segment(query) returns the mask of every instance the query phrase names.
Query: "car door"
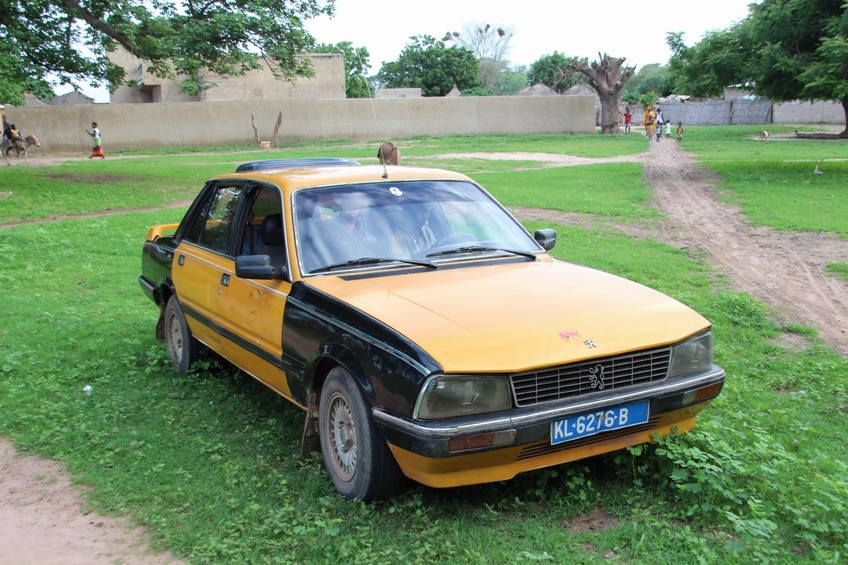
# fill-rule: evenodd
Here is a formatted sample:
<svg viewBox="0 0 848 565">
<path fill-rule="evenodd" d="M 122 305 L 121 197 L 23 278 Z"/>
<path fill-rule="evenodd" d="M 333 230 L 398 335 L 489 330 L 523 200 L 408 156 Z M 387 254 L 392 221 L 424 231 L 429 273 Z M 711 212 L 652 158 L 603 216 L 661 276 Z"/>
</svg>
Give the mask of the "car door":
<svg viewBox="0 0 848 565">
<path fill-rule="evenodd" d="M 238 278 L 235 273 L 235 255 L 243 254 L 268 255 L 275 265 L 289 266 L 280 194 L 276 187 L 256 184 L 246 188 L 243 200 L 244 211 L 238 215 L 238 230 L 234 233 L 233 252 L 222 273 L 229 276 L 221 279 L 217 292 L 221 345 L 222 352 L 232 362 L 286 397 L 291 397 L 286 377 L 282 367 L 282 327 L 283 311 L 291 286 L 290 280 L 259 280 Z"/>
<path fill-rule="evenodd" d="M 205 186 L 202 206 L 188 218 L 188 224 L 181 234 L 181 239 L 176 251 L 172 268 L 172 278 L 177 295 L 193 335 L 214 350 L 221 352 L 221 318 L 220 303 L 221 289 L 233 275 L 233 260 L 230 252 L 238 204 L 244 188 L 243 183 L 214 181 Z"/>
</svg>

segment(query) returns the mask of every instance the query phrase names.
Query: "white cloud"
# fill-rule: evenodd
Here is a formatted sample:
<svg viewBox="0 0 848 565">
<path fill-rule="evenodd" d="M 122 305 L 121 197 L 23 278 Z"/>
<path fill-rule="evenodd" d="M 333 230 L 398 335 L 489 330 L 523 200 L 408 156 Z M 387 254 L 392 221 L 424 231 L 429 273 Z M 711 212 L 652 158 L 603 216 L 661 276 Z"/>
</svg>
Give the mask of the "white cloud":
<svg viewBox="0 0 848 565">
<path fill-rule="evenodd" d="M 643 4 L 620 0 L 557 1 L 541 0 L 523 0 L 516 2 L 469 0 L 408 0 L 391 2 L 386 0 L 336 0 L 335 18 L 321 17 L 305 24 L 319 43 L 352 42 L 355 47 L 365 47 L 369 50 L 373 73 L 377 72 L 383 62 L 395 61 L 414 35 L 430 35 L 440 39 L 447 31 L 461 31 L 464 23 L 481 23 L 514 28 L 509 60 L 512 65 L 528 65 L 545 55 L 558 51 L 565 55 L 597 59 L 599 52 L 627 59 L 627 63 L 638 67 L 653 63 L 666 64 L 671 54 L 666 43 L 666 32 L 683 32 L 686 43 L 691 45 L 699 41 L 707 31 L 725 29 L 748 15 L 747 7 L 751 0 L 715 0 L 708 2 L 685 0 L 656 0 Z"/>
</svg>

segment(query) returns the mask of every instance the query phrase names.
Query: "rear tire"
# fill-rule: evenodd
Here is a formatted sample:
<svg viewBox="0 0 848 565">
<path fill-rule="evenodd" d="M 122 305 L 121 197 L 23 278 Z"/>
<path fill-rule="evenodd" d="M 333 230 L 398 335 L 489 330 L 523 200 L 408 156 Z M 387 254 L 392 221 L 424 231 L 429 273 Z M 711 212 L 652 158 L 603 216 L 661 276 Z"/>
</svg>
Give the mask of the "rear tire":
<svg viewBox="0 0 848 565">
<path fill-rule="evenodd" d="M 322 389 L 319 407 L 319 432 L 321 448 L 326 468 L 336 490 L 347 498 L 367 501 L 392 495 L 399 487 L 402 474 L 385 441 L 374 423 L 369 406 L 350 374 L 343 367 L 335 367 L 329 373 Z"/>
<path fill-rule="evenodd" d="M 192 336 L 178 300 L 176 296 L 172 296 L 166 306 L 164 316 L 164 335 L 171 361 L 180 374 L 187 374 L 193 363 L 199 359 L 199 342 Z"/>
</svg>

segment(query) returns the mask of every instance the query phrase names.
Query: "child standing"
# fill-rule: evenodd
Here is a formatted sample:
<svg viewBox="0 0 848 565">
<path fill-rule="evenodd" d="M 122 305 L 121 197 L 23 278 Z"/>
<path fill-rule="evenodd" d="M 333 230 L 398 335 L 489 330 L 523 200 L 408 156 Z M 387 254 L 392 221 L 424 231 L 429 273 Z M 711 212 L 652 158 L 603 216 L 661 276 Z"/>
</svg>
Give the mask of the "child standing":
<svg viewBox="0 0 848 565">
<path fill-rule="evenodd" d="M 665 135 L 668 137 L 672 136 L 671 135 L 671 125 L 670 121 L 666 121 L 665 124 Z"/>
<path fill-rule="evenodd" d="M 677 140 L 681 142 L 684 133 L 684 129 L 682 123 L 683 122 L 678 122 L 678 124 L 676 130 Z"/>
<path fill-rule="evenodd" d="M 655 120 L 656 122 L 656 140 L 658 143 L 661 139 L 663 131 L 664 118 L 663 118 L 661 109 L 657 107 Z"/>
</svg>

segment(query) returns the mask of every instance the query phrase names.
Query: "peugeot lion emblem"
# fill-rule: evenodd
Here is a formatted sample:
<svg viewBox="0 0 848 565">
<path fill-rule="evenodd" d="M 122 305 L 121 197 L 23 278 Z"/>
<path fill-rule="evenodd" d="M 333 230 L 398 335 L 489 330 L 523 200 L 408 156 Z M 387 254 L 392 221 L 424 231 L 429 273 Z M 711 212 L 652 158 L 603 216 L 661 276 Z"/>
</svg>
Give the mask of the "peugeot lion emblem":
<svg viewBox="0 0 848 565">
<path fill-rule="evenodd" d="M 604 380 L 604 370 L 603 366 L 599 364 L 589 369 L 590 376 L 589 376 L 591 387 L 599 390 L 603 390 L 605 385 Z"/>
</svg>

